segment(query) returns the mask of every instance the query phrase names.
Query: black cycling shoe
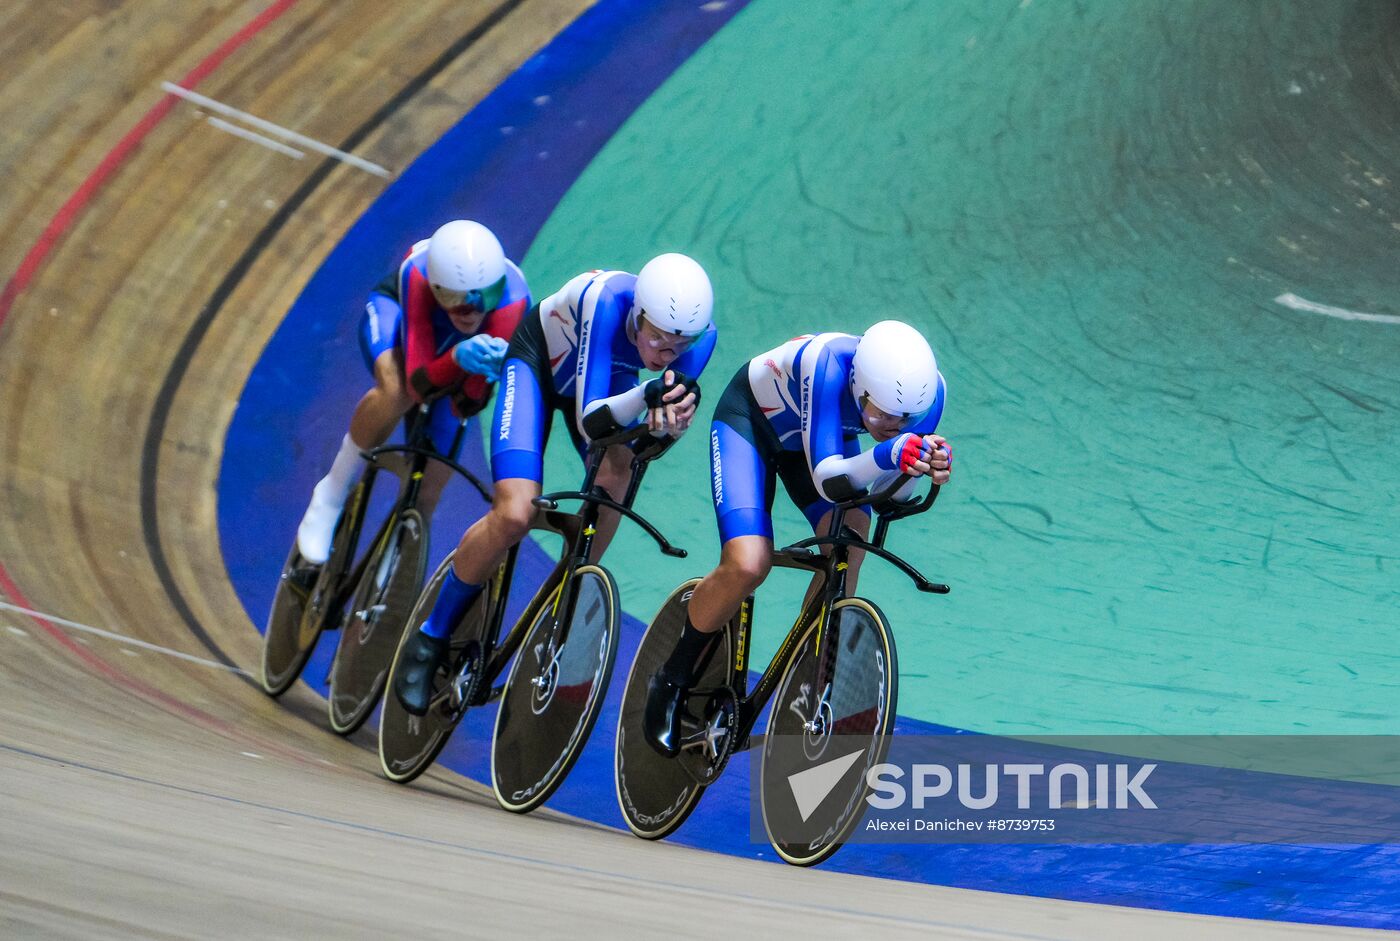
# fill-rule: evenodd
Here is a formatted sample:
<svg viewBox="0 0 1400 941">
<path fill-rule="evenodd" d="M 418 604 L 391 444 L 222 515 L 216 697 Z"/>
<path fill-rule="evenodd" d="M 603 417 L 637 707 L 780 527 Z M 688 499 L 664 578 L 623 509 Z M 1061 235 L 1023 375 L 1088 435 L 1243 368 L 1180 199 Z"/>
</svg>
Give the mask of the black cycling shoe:
<svg viewBox="0 0 1400 941">
<path fill-rule="evenodd" d="M 447 655 L 450 639 L 432 637 L 416 629 L 400 656 L 394 687 L 396 697 L 405 710 L 416 717 L 427 714 L 432 693 L 432 680 Z"/>
<path fill-rule="evenodd" d="M 649 678 L 643 721 L 644 736 L 651 747 L 666 758 L 674 758 L 680 751 L 682 705 L 691 687 L 672 682 L 658 673 Z"/>
<path fill-rule="evenodd" d="M 285 578 L 291 588 L 304 598 L 309 596 L 317 581 L 323 566 L 303 562 L 301 565 L 295 566 L 286 574 Z"/>
</svg>

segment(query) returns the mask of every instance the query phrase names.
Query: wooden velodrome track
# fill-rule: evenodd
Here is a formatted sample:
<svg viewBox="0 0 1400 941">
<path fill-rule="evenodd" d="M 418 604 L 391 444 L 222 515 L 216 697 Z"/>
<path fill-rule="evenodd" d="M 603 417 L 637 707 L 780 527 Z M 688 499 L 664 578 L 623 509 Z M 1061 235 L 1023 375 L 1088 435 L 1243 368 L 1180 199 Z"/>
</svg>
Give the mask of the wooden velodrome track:
<svg viewBox="0 0 1400 941">
<path fill-rule="evenodd" d="M 215 483 L 224 433 L 247 374 L 284 312 L 341 234 L 387 184 L 382 178 L 313 156 L 298 162 L 212 129 L 192 105 L 161 98 L 160 82 L 184 78 L 204 94 L 399 170 L 589 3 L 581 0 L 393 4 L 351 0 L 75 2 L 8 5 L 0 14 L 5 79 L 0 80 L 0 263 L 11 284 L 0 304 L 0 593 L 0 898 L 0 937 L 355 937 L 446 928 L 470 936 L 598 935 L 622 922 L 648 932 L 702 936 L 728 926 L 822 934 L 989 938 L 1345 936 L 1349 931 L 1249 923 L 941 889 L 761 864 L 650 843 L 544 812 L 522 819 L 502 813 L 478 786 L 439 772 L 414 790 L 383 783 L 366 734 L 344 743 L 324 730 L 322 706 L 302 687 L 275 704 L 249 680 L 259 643 L 226 579 L 215 533 Z M 114 632 L 150 646 L 113 641 L 74 624 Z M 208 639 L 232 662 L 212 660 Z"/>
</svg>

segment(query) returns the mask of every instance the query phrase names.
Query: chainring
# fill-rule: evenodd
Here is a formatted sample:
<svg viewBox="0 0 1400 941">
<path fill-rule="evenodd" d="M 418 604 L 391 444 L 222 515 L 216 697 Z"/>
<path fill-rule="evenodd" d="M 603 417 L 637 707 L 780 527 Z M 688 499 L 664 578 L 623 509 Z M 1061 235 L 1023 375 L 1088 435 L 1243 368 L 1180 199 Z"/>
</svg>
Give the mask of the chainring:
<svg viewBox="0 0 1400 941">
<path fill-rule="evenodd" d="M 719 778 L 735 750 L 739 721 L 739 704 L 734 692 L 728 685 L 707 691 L 691 692 L 686 704 L 688 717 L 682 721 L 682 746 L 676 760 L 690 777 L 700 786 L 707 786 Z M 697 700 L 704 695 L 705 706 L 699 719 L 690 718 L 689 705 Z"/>
</svg>

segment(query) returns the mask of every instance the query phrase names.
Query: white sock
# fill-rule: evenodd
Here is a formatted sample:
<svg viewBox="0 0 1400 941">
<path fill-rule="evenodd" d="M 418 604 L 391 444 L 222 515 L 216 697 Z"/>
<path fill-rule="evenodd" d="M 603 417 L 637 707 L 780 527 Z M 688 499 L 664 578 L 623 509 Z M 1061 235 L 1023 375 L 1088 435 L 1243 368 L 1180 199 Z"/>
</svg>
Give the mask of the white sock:
<svg viewBox="0 0 1400 941">
<path fill-rule="evenodd" d="M 328 559 L 334 529 L 350 491 L 364 462 L 359 449 L 347 434 L 343 440 L 330 472 L 318 482 L 314 489 L 312 498 L 298 528 L 298 546 L 303 558 L 314 564 L 322 564 Z"/>
<path fill-rule="evenodd" d="M 330 471 L 316 486 L 316 498 L 330 506 L 343 507 L 349 492 L 358 478 L 364 464 L 360 449 L 347 433 L 343 438 L 341 444 Z"/>
</svg>

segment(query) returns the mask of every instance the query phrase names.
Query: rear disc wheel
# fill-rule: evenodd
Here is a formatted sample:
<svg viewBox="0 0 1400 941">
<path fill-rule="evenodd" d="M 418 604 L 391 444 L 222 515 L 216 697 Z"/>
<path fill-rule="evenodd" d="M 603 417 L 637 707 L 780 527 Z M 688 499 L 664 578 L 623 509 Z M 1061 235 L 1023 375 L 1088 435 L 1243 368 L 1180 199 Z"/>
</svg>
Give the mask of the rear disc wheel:
<svg viewBox="0 0 1400 941">
<path fill-rule="evenodd" d="M 578 566 L 565 589 L 575 595 L 573 615 L 564 645 L 555 648 L 555 607 L 562 617 L 568 598 L 556 597 L 555 603 L 542 605 L 516 657 L 501 697 L 494 735 L 492 757 L 492 781 L 497 800 L 504 809 L 523 814 L 542 804 L 559 786 L 573 766 L 588 739 L 603 704 L 616 658 L 619 622 L 618 592 L 611 574 L 597 565 Z"/>
<path fill-rule="evenodd" d="M 313 652 L 321 633 L 344 614 L 339 605 L 343 603 L 340 584 L 349 568 L 358 535 L 358 525 L 350 525 L 350 521 L 357 519 L 368 493 L 368 484 L 363 478 L 352 492 L 334 531 L 330 554 L 325 564 L 317 568 L 302 557 L 295 539 L 283 568 L 265 628 L 260 677 L 264 691 L 274 697 L 280 696 L 296 682 Z"/>
<path fill-rule="evenodd" d="M 685 622 L 687 604 L 700 579 L 691 579 L 675 589 L 663 604 L 643 636 L 626 683 L 618 723 L 615 758 L 615 782 L 618 801 L 628 828 L 641 839 L 661 839 L 675 831 L 688 818 L 705 789 L 679 760 L 663 757 L 646 741 L 643 726 L 648 681 L 674 650 Z M 720 632 L 717 645 L 691 699 L 698 700 L 702 691 L 729 685 L 731 677 L 731 636 L 728 626 Z"/>
<path fill-rule="evenodd" d="M 340 735 L 349 735 L 356 731 L 372 713 L 383 691 L 397 640 L 401 638 L 425 577 L 428 529 L 418 509 L 409 507 L 396 517 L 375 545 L 365 567 L 343 627 L 329 677 L 328 714 L 331 728 Z"/>
<path fill-rule="evenodd" d="M 455 555 L 449 554 L 426 585 L 403 630 L 386 681 L 388 692 L 384 697 L 378 736 L 378 749 L 382 771 L 389 779 L 398 783 L 409 783 L 431 767 L 476 696 L 490 653 L 487 631 L 495 601 L 490 583 L 452 634 L 447 658 L 433 676 L 429 709 L 425 715 L 416 717 L 403 708 L 392 690 L 403 649 L 433 608 Z"/>
<path fill-rule="evenodd" d="M 888 622 L 876 606 L 860 598 L 843 599 L 833 606 L 828 636 L 822 643 L 825 668 L 817 661 L 817 625 L 808 628 L 776 691 L 763 747 L 759 794 L 765 829 L 775 850 L 784 861 L 801 866 L 815 865 L 832 856 L 865 814 L 868 771 L 886 757 L 896 707 L 898 674 L 894 643 Z"/>
<path fill-rule="evenodd" d="M 260 679 L 262 687 L 269 696 L 278 697 L 293 685 L 302 672 L 320 634 L 319 621 L 307 632 L 306 606 L 315 581 L 308 585 L 298 584 L 304 578 L 319 579 L 320 573 L 311 571 L 311 566 L 304 561 L 294 542 L 282 570 L 263 634 Z"/>
</svg>

